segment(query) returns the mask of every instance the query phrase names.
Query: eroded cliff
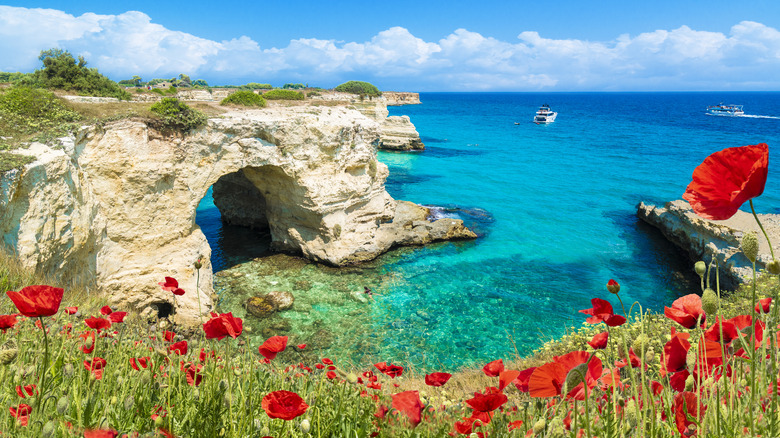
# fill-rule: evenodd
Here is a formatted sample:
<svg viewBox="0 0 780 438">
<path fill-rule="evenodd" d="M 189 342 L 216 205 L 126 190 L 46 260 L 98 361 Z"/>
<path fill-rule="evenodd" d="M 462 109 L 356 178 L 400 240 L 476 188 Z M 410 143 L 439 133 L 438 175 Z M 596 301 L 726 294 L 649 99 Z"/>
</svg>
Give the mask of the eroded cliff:
<svg viewBox="0 0 780 438">
<path fill-rule="evenodd" d="M 306 107 L 234 111 L 209 120 L 206 126 L 184 137 L 164 137 L 139 120 L 124 120 L 97 127 L 84 127 L 75 138 L 65 139 L 59 148 L 36 144 L 18 153 L 30 154 L 37 159 L 20 171 L 7 172 L 0 177 L 0 232 L 4 243 L 27 265 L 61 277 L 92 282 L 107 296 L 109 304 L 125 309 L 140 309 L 148 314 L 173 305 L 172 295 L 156 286 L 163 276 L 174 276 L 188 293 L 176 300 L 177 321 L 197 323 L 199 310 L 204 313 L 212 308 L 212 274 L 208 242 L 195 222 L 196 207 L 213 184 L 215 203 L 229 221 L 269 230 L 274 248 L 337 266 L 370 259 L 396 245 L 426 243 L 434 240 L 477 237 L 455 219 L 426 220 L 427 210 L 411 203 L 395 202 L 384 189 L 388 168 L 376 159 L 379 125 L 356 111 L 341 107 Z M 197 294 L 195 260 L 203 260 Z"/>
</svg>

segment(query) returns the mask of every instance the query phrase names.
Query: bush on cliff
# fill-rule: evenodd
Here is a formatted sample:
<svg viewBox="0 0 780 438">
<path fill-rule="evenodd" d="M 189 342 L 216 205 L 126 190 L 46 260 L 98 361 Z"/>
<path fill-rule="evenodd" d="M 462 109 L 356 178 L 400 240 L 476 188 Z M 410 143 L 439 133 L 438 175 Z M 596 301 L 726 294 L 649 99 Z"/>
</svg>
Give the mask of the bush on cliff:
<svg viewBox="0 0 780 438">
<path fill-rule="evenodd" d="M 241 90 L 231 94 L 220 102 L 221 105 L 235 105 L 253 107 L 265 107 L 266 103 L 265 99 L 259 95 L 249 90 Z"/>
<path fill-rule="evenodd" d="M 40 89 L 21 86 L 10 88 L 0 94 L 0 130 L 6 138 L 1 142 L 33 139 L 42 140 L 46 138 L 63 136 L 75 129 L 76 125 L 72 123 L 82 118 L 79 114 L 71 110 L 58 98 L 53 93 Z"/>
<path fill-rule="evenodd" d="M 130 94 L 115 82 L 99 73 L 97 69 L 86 67 L 87 61 L 81 56 L 76 60 L 70 52 L 59 49 L 52 49 L 41 52 L 39 57 L 45 68 L 35 71 L 35 79 L 41 86 L 51 89 L 58 89 L 77 92 L 81 95 L 113 97 L 123 100 L 130 100 Z"/>
<path fill-rule="evenodd" d="M 357 94 L 364 98 L 366 96 L 371 97 L 378 97 L 382 95 L 381 91 L 379 91 L 377 87 L 367 82 L 359 81 L 349 81 L 338 86 L 334 90 L 336 91 Z"/>
<path fill-rule="evenodd" d="M 202 125 L 207 121 L 207 116 L 203 113 L 190 107 L 176 98 L 171 97 L 167 97 L 151 106 L 150 110 L 161 118 L 163 129 L 169 129 L 185 133 Z"/>
<path fill-rule="evenodd" d="M 263 96 L 265 99 L 272 100 L 303 100 L 304 98 L 303 93 L 291 90 L 275 89 L 265 93 Z"/>
</svg>

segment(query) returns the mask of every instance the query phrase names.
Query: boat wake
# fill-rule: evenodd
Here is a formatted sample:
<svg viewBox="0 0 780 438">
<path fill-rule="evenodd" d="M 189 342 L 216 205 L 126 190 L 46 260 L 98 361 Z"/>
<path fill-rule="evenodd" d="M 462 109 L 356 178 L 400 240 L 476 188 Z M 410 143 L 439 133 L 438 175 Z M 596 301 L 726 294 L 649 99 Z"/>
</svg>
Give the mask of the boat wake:
<svg viewBox="0 0 780 438">
<path fill-rule="evenodd" d="M 737 117 L 750 118 L 769 119 L 780 119 L 780 117 L 775 116 L 761 115 L 756 115 L 744 114 Z"/>
</svg>

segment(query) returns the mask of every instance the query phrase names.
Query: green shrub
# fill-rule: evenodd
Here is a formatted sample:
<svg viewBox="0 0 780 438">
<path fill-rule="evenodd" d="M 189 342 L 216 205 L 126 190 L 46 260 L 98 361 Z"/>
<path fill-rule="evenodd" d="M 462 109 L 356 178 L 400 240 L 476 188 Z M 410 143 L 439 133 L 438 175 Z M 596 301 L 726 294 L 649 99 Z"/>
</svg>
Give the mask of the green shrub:
<svg viewBox="0 0 780 438">
<path fill-rule="evenodd" d="M 282 89 L 303 89 L 305 88 L 304 84 L 298 83 L 292 84 L 294 83 L 287 83 L 282 86 Z"/>
<path fill-rule="evenodd" d="M 151 106 L 150 110 L 161 118 L 163 128 L 174 130 L 185 133 L 202 125 L 207 121 L 207 116 L 203 113 L 190 107 L 176 98 L 171 97 L 167 97 Z"/>
<path fill-rule="evenodd" d="M 77 127 L 73 123 L 81 118 L 79 114 L 67 108 L 59 98 L 49 91 L 29 87 L 17 86 L 0 93 L 0 131 L 5 136 L 17 139 L 35 133 L 35 139 L 43 140 L 47 137 L 62 136 L 67 134 Z"/>
<path fill-rule="evenodd" d="M 382 95 L 381 91 L 379 91 L 377 87 L 367 82 L 357 81 L 349 81 L 338 86 L 334 90 L 336 91 L 357 94 L 361 96 L 377 97 Z"/>
<path fill-rule="evenodd" d="M 251 82 L 253 83 L 248 83 L 240 87 L 240 88 L 259 89 L 273 89 L 273 87 L 271 84 L 267 84 L 255 83 Z"/>
<path fill-rule="evenodd" d="M 249 90 L 243 90 L 232 93 L 220 102 L 221 105 L 239 105 L 244 106 L 265 107 L 266 103 L 265 99 L 259 95 Z"/>
<path fill-rule="evenodd" d="M 43 62 L 44 68 L 35 72 L 36 79 L 46 88 L 74 91 L 82 95 L 113 97 L 125 100 L 130 100 L 130 94 L 115 82 L 104 76 L 95 69 L 86 67 L 87 61 L 79 55 L 78 64 L 70 52 L 59 49 L 51 49 L 40 53 L 39 59 Z"/>
<path fill-rule="evenodd" d="M 274 89 L 265 93 L 263 96 L 265 99 L 272 100 L 303 100 L 304 96 L 302 92 L 299 92 L 291 90 Z"/>
<path fill-rule="evenodd" d="M 158 94 L 163 95 L 165 94 L 165 91 L 159 88 L 152 88 L 152 90 L 151 91 Z"/>
</svg>

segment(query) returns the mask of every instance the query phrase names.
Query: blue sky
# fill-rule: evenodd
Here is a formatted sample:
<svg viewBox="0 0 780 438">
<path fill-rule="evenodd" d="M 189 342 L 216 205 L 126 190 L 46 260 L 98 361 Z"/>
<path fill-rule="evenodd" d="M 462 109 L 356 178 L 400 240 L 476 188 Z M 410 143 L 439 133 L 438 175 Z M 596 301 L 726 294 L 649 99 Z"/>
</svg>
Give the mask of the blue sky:
<svg viewBox="0 0 780 438">
<path fill-rule="evenodd" d="M 367 80 L 386 90 L 431 91 L 587 91 L 780 90 L 780 2 L 775 0 L 733 1 L 666 1 L 560 0 L 556 2 L 505 1 L 409 1 L 375 2 L 337 0 L 333 1 L 239 2 L 234 0 L 171 2 L 139 0 L 133 2 L 77 1 L 4 1 L 0 7 L 0 71 L 31 71 L 39 67 L 39 51 L 56 46 L 85 56 L 90 65 L 117 81 L 137 74 L 147 79 L 185 74 L 216 84 L 264 82 L 280 85 L 286 82 L 304 82 L 314 86 L 331 87 L 347 80 Z"/>
</svg>

